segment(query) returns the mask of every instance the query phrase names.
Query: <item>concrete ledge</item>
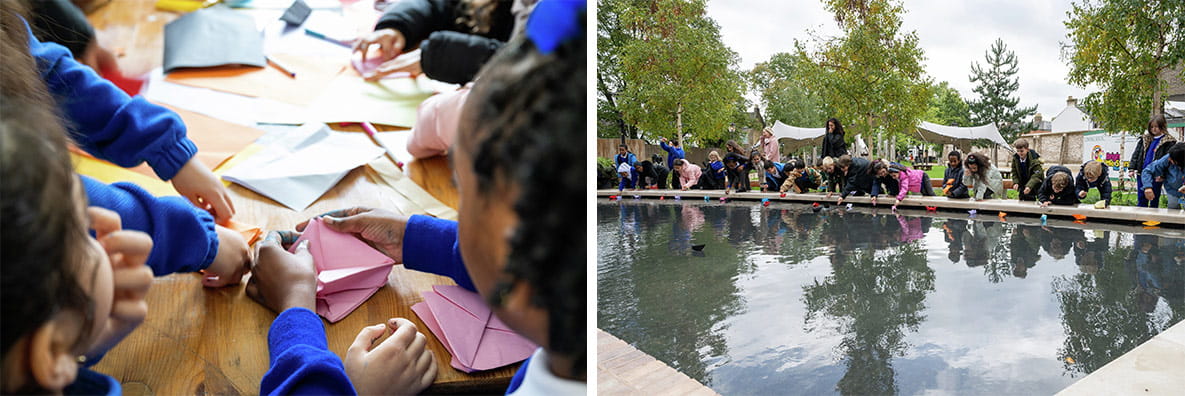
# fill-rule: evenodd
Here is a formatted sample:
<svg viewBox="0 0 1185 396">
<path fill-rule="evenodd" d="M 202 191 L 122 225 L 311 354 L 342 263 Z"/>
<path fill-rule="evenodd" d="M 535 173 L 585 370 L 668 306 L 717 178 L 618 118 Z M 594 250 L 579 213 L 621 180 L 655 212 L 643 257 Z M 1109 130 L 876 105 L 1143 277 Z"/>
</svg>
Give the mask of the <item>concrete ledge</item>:
<svg viewBox="0 0 1185 396">
<path fill-rule="evenodd" d="M 945 197 L 927 197 L 911 195 L 901 202 L 900 208 L 924 209 L 929 205 L 944 211 L 956 211 L 963 212 L 974 209 L 981 213 L 994 216 L 999 212 L 1004 212 L 1011 216 L 1017 215 L 1038 217 L 1045 214 L 1050 218 L 1073 219 L 1073 215 L 1078 214 L 1086 216 L 1086 222 L 1103 221 L 1127 224 L 1138 224 L 1148 221 L 1160 221 L 1162 227 L 1185 227 L 1185 211 L 1160 208 L 1144 208 L 1124 206 L 1114 206 L 1104 209 L 1095 209 L 1093 205 L 1063 206 L 1052 205 L 1044 208 L 1033 202 L 1019 202 L 1015 200 L 992 199 L 981 201 L 965 199 L 949 199 Z M 691 190 L 687 191 L 667 190 L 645 190 L 620 192 L 614 190 L 597 190 L 597 197 L 605 197 L 619 195 L 632 198 L 634 196 L 656 199 L 663 197 L 702 200 L 704 196 L 713 201 L 725 196 L 732 200 L 759 201 L 766 198 L 773 202 L 800 202 L 811 203 L 816 202 L 834 205 L 838 197 L 834 195 L 828 199 L 824 193 L 788 194 L 783 198 L 777 193 L 750 192 L 725 194 L 723 190 Z M 860 206 L 871 206 L 870 198 L 866 196 L 846 198 L 844 202 Z M 888 208 L 893 204 L 894 198 L 882 195 L 878 200 L 878 207 Z"/>
<path fill-rule="evenodd" d="M 1059 392 L 1058 395 L 1180 395 L 1185 386 L 1185 322 L 1180 322 Z"/>
<path fill-rule="evenodd" d="M 699 395 L 710 396 L 719 394 L 695 380 L 679 372 L 601 329 L 597 329 L 597 374 L 598 394 L 609 395 Z"/>
</svg>

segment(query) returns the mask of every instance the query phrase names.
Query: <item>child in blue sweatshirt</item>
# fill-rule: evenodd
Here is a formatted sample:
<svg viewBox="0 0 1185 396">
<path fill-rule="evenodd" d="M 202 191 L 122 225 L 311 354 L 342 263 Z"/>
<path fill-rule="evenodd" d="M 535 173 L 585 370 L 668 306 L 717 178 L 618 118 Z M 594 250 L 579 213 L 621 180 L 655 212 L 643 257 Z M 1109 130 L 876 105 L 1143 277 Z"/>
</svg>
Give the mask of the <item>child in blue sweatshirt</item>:
<svg viewBox="0 0 1185 396">
<path fill-rule="evenodd" d="M 22 98 L 0 94 L 0 153 L 0 215 L 4 220 L 0 236 L 3 245 L 0 273 L 0 292 L 3 369 L 0 394 L 83 394 L 120 395 L 121 387 L 114 378 L 88 370 L 104 353 L 133 331 L 145 318 L 148 309 L 143 299 L 152 283 L 152 272 L 145 264 L 154 243 L 145 233 L 121 230 L 120 217 L 111 211 L 87 206 L 83 189 L 70 161 L 65 130 L 51 111 L 48 98 Z"/>
<path fill-rule="evenodd" d="M 175 188 L 186 198 L 174 197 L 156 198 L 131 183 L 104 184 L 85 176 L 82 183 L 91 205 L 115 211 L 123 219 L 123 227 L 148 233 L 155 242 L 148 264 L 158 276 L 178 272 L 207 271 L 203 285 L 214 287 L 237 283 L 249 269 L 249 251 L 240 233 L 215 225 L 215 220 L 225 222 L 233 215 L 233 206 L 224 187 L 194 155 L 197 147 L 185 136 L 185 128 L 178 115 L 139 96 L 132 98 L 96 74 L 94 70 L 75 61 L 66 48 L 54 43 L 41 43 L 30 31 L 17 2 L 3 2 L 2 26 L 5 56 L 0 59 L 5 71 L 3 89 L 6 96 L 19 100 L 37 98 L 33 102 L 57 107 L 77 145 L 91 154 L 122 166 L 134 166 L 147 161 L 162 179 L 171 180 Z"/>
<path fill-rule="evenodd" d="M 581 129 L 585 121 L 585 51 L 583 2 L 545 1 L 539 2 L 527 29 L 528 40 L 512 43 L 488 63 L 462 114 L 462 134 L 451 157 L 456 170 L 460 200 L 459 222 L 418 215 L 404 217 L 378 209 L 355 208 L 332 212 L 324 218 L 325 224 L 336 231 L 352 233 L 410 269 L 450 276 L 462 287 L 482 294 L 497 316 L 517 332 L 541 346 L 512 379 L 508 394 L 585 394 L 586 339 L 585 312 L 585 237 L 583 227 L 571 227 L 571 218 L 581 217 L 586 174 L 580 168 L 548 166 L 564 159 L 581 155 L 584 149 L 568 144 L 570 131 Z M 273 238 L 262 247 L 246 293 L 265 305 L 282 312 L 268 334 L 273 364 L 263 381 L 261 393 L 309 393 L 331 389 L 327 393 L 353 393 L 339 383 L 343 369 L 325 348 L 322 324 L 308 308 L 316 283 L 311 262 L 302 254 L 290 255 Z M 390 358 L 368 351 L 367 345 L 347 351 L 344 371 L 359 393 L 415 393 L 427 386 L 436 370 L 417 350 L 411 322 L 389 323 L 365 328 L 358 338 L 365 343 L 393 327 L 396 334 L 406 328 L 398 343 L 408 343 L 410 352 Z M 531 111 L 531 117 L 505 117 L 506 112 Z M 551 23 L 549 28 L 564 34 L 538 32 L 541 23 Z M 301 304 L 280 302 L 292 300 L 293 294 L 300 294 Z M 273 384 L 301 384 L 282 390 Z"/>
</svg>

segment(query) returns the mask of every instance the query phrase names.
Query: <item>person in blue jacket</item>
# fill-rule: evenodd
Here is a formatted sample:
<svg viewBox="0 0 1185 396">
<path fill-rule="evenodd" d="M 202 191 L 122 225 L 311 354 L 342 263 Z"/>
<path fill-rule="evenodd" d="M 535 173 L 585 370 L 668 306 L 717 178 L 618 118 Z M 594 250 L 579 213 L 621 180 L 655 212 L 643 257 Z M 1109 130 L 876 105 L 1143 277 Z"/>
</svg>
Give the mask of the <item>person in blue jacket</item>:
<svg viewBox="0 0 1185 396">
<path fill-rule="evenodd" d="M 678 140 L 669 141 L 664 137 L 660 139 L 660 147 L 668 153 L 667 160 L 667 166 L 671 171 L 670 183 L 673 189 L 678 189 L 679 180 L 680 176 L 674 166 L 675 161 L 679 159 L 685 159 L 685 152 Z"/>
<path fill-rule="evenodd" d="M 214 287 L 237 283 L 249 269 L 249 253 L 240 233 L 214 224 L 216 220 L 227 221 L 233 214 L 233 207 L 224 187 L 194 155 L 197 147 L 185 137 L 185 127 L 176 113 L 148 102 L 140 96 L 132 98 L 87 67 L 76 62 L 65 47 L 52 43 L 42 43 L 33 36 L 17 2 L 3 2 L 0 18 L 4 55 L 0 60 L 4 67 L 2 90 L 6 97 L 57 107 L 75 144 L 94 156 L 122 166 L 134 166 L 146 161 L 162 179 L 170 180 L 183 197 L 154 197 L 131 183 L 104 184 L 85 176 L 81 180 L 91 205 L 113 210 L 121 217 L 124 227 L 148 233 L 155 242 L 148 264 L 158 276 L 176 272 L 207 271 L 203 285 Z"/>
<path fill-rule="evenodd" d="M 461 199 L 458 222 L 419 215 L 406 217 L 379 209 L 353 208 L 332 212 L 323 217 L 327 228 L 353 234 L 409 269 L 449 276 L 461 287 L 478 292 L 490 305 L 495 315 L 517 332 L 541 346 L 513 377 L 507 394 L 569 395 L 586 393 L 586 249 L 584 228 L 571 226 L 571 218 L 582 216 L 586 173 L 579 167 L 557 167 L 549 165 L 582 155 L 583 148 L 570 144 L 570 131 L 584 128 L 586 95 L 585 70 L 584 3 L 546 0 L 539 2 L 527 28 L 527 40 L 510 43 L 488 63 L 461 115 L 462 135 L 453 154 Z M 351 393 L 340 383 L 342 369 L 325 348 L 322 325 L 306 307 L 284 302 L 301 292 L 303 305 L 309 302 L 308 292 L 317 286 L 308 261 L 281 248 L 296 237 L 291 232 L 265 243 L 246 291 L 250 297 L 282 313 L 268 333 L 273 359 L 260 387 L 263 394 L 296 393 Z M 422 355 L 400 356 L 362 355 L 366 348 L 350 348 L 343 368 L 358 393 L 414 393 L 423 389 L 433 370 L 420 371 Z M 365 329 L 359 340 L 386 330 L 378 325 Z M 506 112 L 532 111 L 531 116 L 505 117 Z M 543 32 L 533 29 L 538 24 L 553 24 Z M 295 336 L 304 339 L 294 344 L 282 342 Z M 394 374 L 380 366 L 398 366 Z M 300 276 L 282 276 L 290 272 L 302 272 Z M 396 332 L 411 324 L 396 325 Z M 295 384 L 282 389 L 275 384 Z M 308 222 L 296 225 L 301 231 Z"/>
<path fill-rule="evenodd" d="M 1075 184 L 1077 193 L 1079 199 L 1084 199 L 1091 188 L 1098 188 L 1100 199 L 1109 207 L 1112 196 L 1112 188 L 1108 173 L 1108 167 L 1099 161 L 1092 160 L 1084 163 L 1075 179 Z"/>
<path fill-rule="evenodd" d="M 1167 196 L 1167 207 L 1171 209 L 1178 209 L 1182 207 L 1182 199 L 1185 199 L 1185 144 L 1176 144 L 1170 148 L 1165 156 L 1144 167 L 1140 174 L 1142 184 L 1144 188 L 1141 192 L 1145 198 L 1151 202 L 1155 202 L 1156 195 L 1153 182 L 1158 178 L 1162 180 L 1164 192 Z"/>
<path fill-rule="evenodd" d="M 785 180 L 785 176 L 783 173 L 784 164 L 777 162 L 766 160 L 763 165 L 765 169 L 765 177 L 762 186 L 763 190 L 768 191 L 777 192 Z"/>
<path fill-rule="evenodd" d="M 620 144 L 618 147 L 618 153 L 615 157 L 615 167 L 620 168 L 621 164 L 627 164 L 631 167 L 635 165 L 637 161 L 637 157 L 634 153 L 630 152 L 628 146 L 624 144 Z"/>
</svg>

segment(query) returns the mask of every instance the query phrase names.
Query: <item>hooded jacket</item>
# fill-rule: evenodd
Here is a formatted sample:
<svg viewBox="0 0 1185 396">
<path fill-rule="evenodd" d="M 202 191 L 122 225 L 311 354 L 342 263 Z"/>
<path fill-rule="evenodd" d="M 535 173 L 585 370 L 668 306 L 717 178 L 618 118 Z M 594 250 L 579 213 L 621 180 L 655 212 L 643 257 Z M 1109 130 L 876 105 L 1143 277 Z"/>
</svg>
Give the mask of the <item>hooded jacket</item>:
<svg viewBox="0 0 1185 396">
<path fill-rule="evenodd" d="M 1050 202 L 1056 205 L 1075 205 L 1079 203 L 1076 190 L 1070 185 L 1074 182 L 1073 175 L 1069 169 L 1063 166 L 1053 166 L 1046 172 L 1045 177 L 1037 193 L 1038 202 Z M 1061 192 L 1054 192 L 1051 180 L 1056 173 L 1064 173 L 1070 176 L 1070 180 Z"/>
<path fill-rule="evenodd" d="M 1146 165 L 1144 161 L 1149 145 L 1152 144 L 1153 138 L 1150 133 L 1145 133 L 1137 143 L 1136 147 L 1129 162 L 1128 169 L 1134 170 L 1138 172 L 1143 170 Z M 1177 141 L 1171 134 L 1165 133 L 1159 141 L 1155 149 L 1154 161 L 1162 158 L 1167 154 L 1169 150 Z"/>
<path fill-rule="evenodd" d="M 1104 164 L 1101 168 L 1102 170 L 1098 180 L 1094 182 L 1087 181 L 1085 177 L 1085 163 L 1084 163 L 1075 179 L 1076 193 L 1088 192 L 1090 188 L 1098 188 L 1100 195 L 1100 200 L 1106 201 L 1109 206 L 1112 195 L 1112 187 L 1109 178 L 1109 167 Z"/>
</svg>

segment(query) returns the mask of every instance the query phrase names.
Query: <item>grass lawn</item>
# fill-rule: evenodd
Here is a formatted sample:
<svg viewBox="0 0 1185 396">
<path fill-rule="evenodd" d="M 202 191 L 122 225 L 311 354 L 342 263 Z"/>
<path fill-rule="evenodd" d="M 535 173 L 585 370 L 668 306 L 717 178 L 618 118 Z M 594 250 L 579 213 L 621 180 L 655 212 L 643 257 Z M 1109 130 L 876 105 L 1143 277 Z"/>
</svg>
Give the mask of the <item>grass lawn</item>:
<svg viewBox="0 0 1185 396">
<path fill-rule="evenodd" d="M 1130 191 L 1121 191 L 1115 190 L 1112 194 L 1111 206 L 1137 206 L 1137 197 L 1136 192 Z M 947 166 L 943 165 L 936 165 L 926 172 L 928 176 L 933 180 L 942 180 Z M 1086 197 L 1080 201 L 1086 204 L 1093 204 L 1099 200 L 1099 194 L 1097 189 L 1090 189 Z M 1018 192 L 1015 190 L 1007 190 L 1007 199 L 1018 199 Z M 1166 198 L 1162 197 L 1160 207 L 1163 208 L 1167 207 Z M 908 161 L 901 161 L 902 165 L 911 166 L 913 164 Z M 941 189 L 937 189 L 936 193 L 940 193 Z"/>
</svg>

